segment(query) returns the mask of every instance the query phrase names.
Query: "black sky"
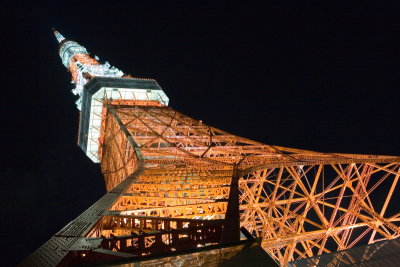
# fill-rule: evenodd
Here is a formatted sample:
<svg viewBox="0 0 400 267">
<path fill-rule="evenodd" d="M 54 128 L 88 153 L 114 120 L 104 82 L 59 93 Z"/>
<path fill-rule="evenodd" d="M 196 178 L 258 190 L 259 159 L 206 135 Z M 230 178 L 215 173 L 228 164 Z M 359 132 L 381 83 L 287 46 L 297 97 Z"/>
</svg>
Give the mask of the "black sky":
<svg viewBox="0 0 400 267">
<path fill-rule="evenodd" d="M 1 134 L 0 150 L 2 155 L 1 174 L 2 211 L 0 238 L 3 265 L 14 265 L 36 249 L 67 223 L 83 211 L 105 193 L 104 185 L 98 165 L 93 164 L 76 145 L 78 116 L 69 76 L 58 55 L 58 45 L 50 31 L 55 26 L 62 34 L 86 47 L 90 53 L 136 77 L 147 77 L 156 79 L 170 98 L 170 106 L 203 122 L 235 134 L 271 144 L 328 152 L 400 155 L 399 129 L 400 63 L 400 4 L 362 1 L 300 1 L 274 1 L 267 4 L 253 1 L 137 1 L 36 2 L 21 4 L 4 4 L 1 11 Z"/>
</svg>

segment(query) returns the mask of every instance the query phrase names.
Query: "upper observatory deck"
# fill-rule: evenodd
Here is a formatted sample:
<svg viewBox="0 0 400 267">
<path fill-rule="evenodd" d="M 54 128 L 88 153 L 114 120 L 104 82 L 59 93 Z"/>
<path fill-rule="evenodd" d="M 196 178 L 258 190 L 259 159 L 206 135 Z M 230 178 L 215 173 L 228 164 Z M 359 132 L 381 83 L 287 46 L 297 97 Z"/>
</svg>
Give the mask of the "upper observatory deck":
<svg viewBox="0 0 400 267">
<path fill-rule="evenodd" d="M 92 161 L 98 163 L 99 159 L 98 151 L 101 134 L 101 124 L 105 114 L 103 109 L 105 102 L 114 105 L 126 104 L 160 106 L 167 106 L 169 102 L 168 98 L 156 81 L 152 79 L 101 77 L 95 77 L 88 82 L 84 87 L 82 98 L 81 119 L 79 129 L 79 138 L 78 143 L 81 148 Z"/>
</svg>

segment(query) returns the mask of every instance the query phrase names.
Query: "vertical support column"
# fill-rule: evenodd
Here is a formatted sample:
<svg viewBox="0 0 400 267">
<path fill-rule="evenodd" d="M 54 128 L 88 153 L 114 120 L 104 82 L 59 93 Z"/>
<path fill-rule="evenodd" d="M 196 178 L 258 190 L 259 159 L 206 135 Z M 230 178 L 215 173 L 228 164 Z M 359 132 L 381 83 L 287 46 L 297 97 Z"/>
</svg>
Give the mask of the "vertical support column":
<svg viewBox="0 0 400 267">
<path fill-rule="evenodd" d="M 221 238 L 221 243 L 231 243 L 240 241 L 240 225 L 239 202 L 239 192 L 238 183 L 240 176 L 236 164 L 233 169 L 232 179 L 231 182 L 229 196 L 227 211 L 225 217 L 225 221 L 223 230 Z"/>
</svg>

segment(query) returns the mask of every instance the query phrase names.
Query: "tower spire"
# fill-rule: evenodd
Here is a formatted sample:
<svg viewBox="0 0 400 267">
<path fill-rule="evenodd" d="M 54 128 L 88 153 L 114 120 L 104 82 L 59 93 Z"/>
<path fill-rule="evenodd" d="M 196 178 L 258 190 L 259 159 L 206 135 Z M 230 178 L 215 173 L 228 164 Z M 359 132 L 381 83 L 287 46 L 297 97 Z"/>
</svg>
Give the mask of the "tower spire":
<svg viewBox="0 0 400 267">
<path fill-rule="evenodd" d="M 65 40 L 65 37 L 61 34 L 54 28 L 52 28 L 54 34 L 58 42 L 60 43 Z"/>
<path fill-rule="evenodd" d="M 131 77 L 129 76 L 124 76 L 124 73 L 118 69 L 112 66 L 107 61 L 103 64 L 99 62 L 97 57 L 92 58 L 87 51 L 86 48 L 74 41 L 67 39 L 56 30 L 53 27 L 53 32 L 58 42 L 60 43 L 59 54 L 65 67 L 71 72 L 72 80 L 76 87 L 72 91 L 75 95 L 79 95 L 79 98 L 76 102 L 78 109 L 81 110 L 81 105 L 84 86 L 88 81 L 95 77 L 114 77 L 118 78 L 125 77 Z"/>
</svg>

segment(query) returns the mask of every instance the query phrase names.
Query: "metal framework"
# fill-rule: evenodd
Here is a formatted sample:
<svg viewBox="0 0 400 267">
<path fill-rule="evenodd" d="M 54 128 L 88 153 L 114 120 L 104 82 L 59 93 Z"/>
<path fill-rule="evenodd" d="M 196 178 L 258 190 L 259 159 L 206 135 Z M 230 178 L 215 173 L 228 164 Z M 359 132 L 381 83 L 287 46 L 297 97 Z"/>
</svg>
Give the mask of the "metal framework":
<svg viewBox="0 0 400 267">
<path fill-rule="evenodd" d="M 131 201 L 126 206 L 117 204 L 124 214 L 156 214 L 166 218 L 171 213 L 173 217 L 190 216 L 199 216 L 192 208 L 202 206 L 188 202 L 182 206 L 182 202 L 201 198 L 222 200 L 229 197 L 230 178 L 235 170 L 239 177 L 238 181 L 241 225 L 254 235 L 263 239 L 262 246 L 272 256 L 283 265 L 292 260 L 350 248 L 360 243 L 371 243 L 384 239 L 391 239 L 399 236 L 400 209 L 397 204 L 399 199 L 397 186 L 400 174 L 400 158 L 387 156 L 336 154 L 320 153 L 266 145 L 229 134 L 190 118 L 167 107 L 135 107 L 126 108 L 113 107 L 107 142 L 114 143 L 120 157 L 104 155 L 102 159 L 103 173 L 107 173 L 109 166 L 115 166 L 106 179 L 106 183 L 109 190 L 120 182 L 117 178 L 129 173 L 132 149 L 126 150 L 126 141 L 121 139 L 124 126 L 145 159 L 143 168 L 161 177 L 159 181 L 146 175 L 128 189 L 132 196 L 125 197 L 121 202 Z M 153 208 L 144 200 L 140 206 L 139 196 L 151 196 L 151 203 L 162 202 L 163 208 Z M 170 171 L 181 173 L 181 179 L 173 178 L 175 183 L 170 182 Z M 214 209 L 207 210 L 199 209 L 208 216 L 214 216 L 219 213 Z M 195 176 L 200 176 L 200 181 L 192 182 Z M 186 205 L 188 214 L 181 211 Z M 186 183 L 179 182 L 182 178 Z M 221 207 L 222 215 L 225 210 Z"/>
<path fill-rule="evenodd" d="M 112 101 L 104 99 L 99 142 L 99 156 L 107 190 L 107 194 L 55 235 L 25 261 L 21 265 L 55 265 L 64 266 L 91 263 L 123 258 L 138 257 L 239 241 L 239 228 L 243 227 L 254 236 L 262 238 L 262 248 L 283 267 L 291 261 L 351 248 L 359 244 L 373 243 L 381 240 L 392 239 L 400 236 L 400 214 L 399 197 L 400 157 L 388 156 L 322 153 L 268 145 L 230 134 L 191 118 L 157 102 L 151 101 L 138 102 L 126 100 Z"/>
</svg>

